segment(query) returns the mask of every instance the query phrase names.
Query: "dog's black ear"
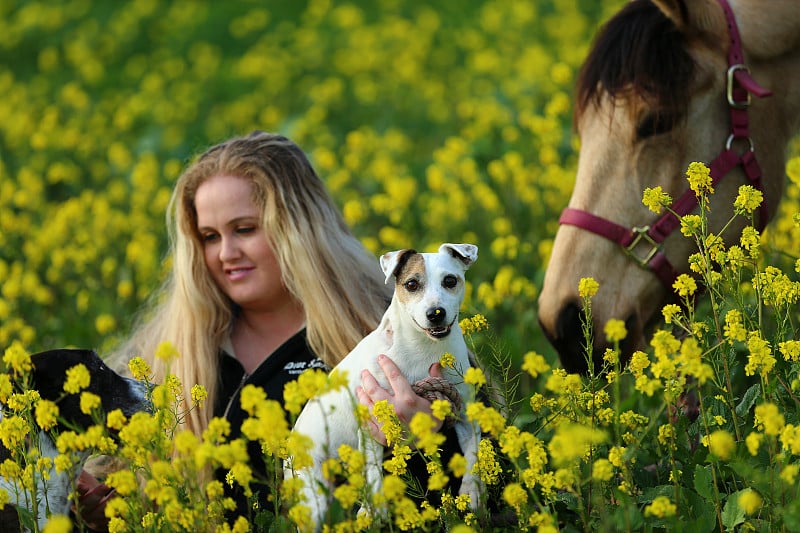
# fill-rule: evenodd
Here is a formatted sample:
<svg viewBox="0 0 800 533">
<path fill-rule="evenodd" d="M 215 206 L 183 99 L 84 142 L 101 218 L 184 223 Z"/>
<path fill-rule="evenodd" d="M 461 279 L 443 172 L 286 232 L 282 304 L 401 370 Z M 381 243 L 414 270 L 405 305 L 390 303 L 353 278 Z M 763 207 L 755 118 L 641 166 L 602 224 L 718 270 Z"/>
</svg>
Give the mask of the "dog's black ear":
<svg viewBox="0 0 800 533">
<path fill-rule="evenodd" d="M 472 244 L 468 244 L 464 243 L 460 244 L 445 243 L 440 246 L 439 251 L 441 253 L 448 253 L 453 257 L 461 261 L 467 268 L 473 264 L 478 259 L 478 247 Z"/>
<path fill-rule="evenodd" d="M 404 249 L 383 254 L 380 258 L 380 265 L 386 277 L 384 283 L 388 283 L 390 279 L 398 274 L 411 256 L 417 252 L 412 249 Z"/>
</svg>

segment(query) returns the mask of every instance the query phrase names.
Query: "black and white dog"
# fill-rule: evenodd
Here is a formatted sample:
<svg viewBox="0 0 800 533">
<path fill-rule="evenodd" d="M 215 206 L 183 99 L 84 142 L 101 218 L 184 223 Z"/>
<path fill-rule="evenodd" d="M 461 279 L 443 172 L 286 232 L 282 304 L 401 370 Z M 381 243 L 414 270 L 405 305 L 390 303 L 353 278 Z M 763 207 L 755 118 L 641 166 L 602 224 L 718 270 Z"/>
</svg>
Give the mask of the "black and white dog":
<svg viewBox="0 0 800 533">
<path fill-rule="evenodd" d="M 147 395 L 146 385 L 142 382 L 121 376 L 107 366 L 95 351 L 79 349 L 57 349 L 42 352 L 32 355 L 32 388 L 38 391 L 42 399 L 57 401 L 60 417 L 70 429 L 79 431 L 94 424 L 92 417 L 83 413 L 80 408 L 80 394 L 64 394 L 63 388 L 68 370 L 81 363 L 86 367 L 91 377 L 89 386 L 85 390 L 100 397 L 104 414 L 119 408 L 128 418 L 136 412 L 151 410 Z M 51 513 L 68 515 L 70 510 L 69 494 L 73 483 L 67 473 L 58 472 L 52 467 L 49 481 L 38 480 L 37 485 L 39 493 L 35 496 L 43 503 L 39 506 L 39 514 L 36 518 L 40 531 L 49 519 L 44 510 L 45 497 Z M 0 490 L 6 490 L 15 509 L 8 506 L 0 513 L 0 531 L 20 531 L 18 511 L 32 513 L 31 495 L 17 490 L 12 482 L 0 477 Z M 54 458 L 59 454 L 54 441 L 46 431 L 39 431 L 39 441 L 42 456 Z M 11 456 L 10 452 L 0 444 L 0 463 Z M 0 406 L 0 420 L 4 415 L 6 406 Z M 58 431 L 68 429 L 59 422 Z"/>
</svg>

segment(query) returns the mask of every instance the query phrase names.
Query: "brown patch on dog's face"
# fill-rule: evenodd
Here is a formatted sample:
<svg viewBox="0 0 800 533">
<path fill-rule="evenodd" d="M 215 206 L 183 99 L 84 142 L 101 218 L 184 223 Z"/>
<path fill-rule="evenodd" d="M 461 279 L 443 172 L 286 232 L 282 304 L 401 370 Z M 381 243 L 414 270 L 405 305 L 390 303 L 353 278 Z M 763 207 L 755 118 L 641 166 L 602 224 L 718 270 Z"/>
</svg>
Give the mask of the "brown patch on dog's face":
<svg viewBox="0 0 800 533">
<path fill-rule="evenodd" d="M 401 303 L 405 304 L 421 296 L 424 292 L 424 284 L 426 280 L 424 259 L 421 254 L 415 253 L 409 257 L 396 276 L 395 296 Z"/>
</svg>

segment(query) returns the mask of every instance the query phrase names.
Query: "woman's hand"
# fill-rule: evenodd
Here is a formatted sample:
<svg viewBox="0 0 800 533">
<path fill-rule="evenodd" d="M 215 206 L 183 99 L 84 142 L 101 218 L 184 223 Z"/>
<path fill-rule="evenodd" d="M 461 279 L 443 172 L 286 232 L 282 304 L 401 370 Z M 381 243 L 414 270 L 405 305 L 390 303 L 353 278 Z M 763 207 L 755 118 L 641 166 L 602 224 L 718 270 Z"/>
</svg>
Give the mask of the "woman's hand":
<svg viewBox="0 0 800 533">
<path fill-rule="evenodd" d="M 82 469 L 76 484 L 76 491 L 78 495 L 78 503 L 77 507 L 73 504 L 72 511 L 81 518 L 86 525 L 93 530 L 99 532 L 104 532 L 108 531 L 108 519 L 105 515 L 105 508 L 109 499 L 116 496 L 116 491 L 110 487 L 100 482 L 93 476 Z"/>
<path fill-rule="evenodd" d="M 361 376 L 361 385 L 355 390 L 360 403 L 369 408 L 371 412 L 375 403 L 383 399 L 393 405 L 398 418 L 406 426 L 417 412 L 425 412 L 431 415 L 431 402 L 415 393 L 410 384 L 392 360 L 384 354 L 379 354 L 378 362 L 389 382 L 390 390 L 384 389 L 368 370 L 363 370 Z M 368 423 L 368 428 L 372 437 L 386 447 L 386 437 L 380 428 L 380 424 L 373 416 Z M 439 363 L 434 363 L 429 370 L 429 376 L 439 378 L 443 377 Z M 432 418 L 439 423 L 435 430 L 439 430 L 443 422 L 434 417 Z"/>
</svg>

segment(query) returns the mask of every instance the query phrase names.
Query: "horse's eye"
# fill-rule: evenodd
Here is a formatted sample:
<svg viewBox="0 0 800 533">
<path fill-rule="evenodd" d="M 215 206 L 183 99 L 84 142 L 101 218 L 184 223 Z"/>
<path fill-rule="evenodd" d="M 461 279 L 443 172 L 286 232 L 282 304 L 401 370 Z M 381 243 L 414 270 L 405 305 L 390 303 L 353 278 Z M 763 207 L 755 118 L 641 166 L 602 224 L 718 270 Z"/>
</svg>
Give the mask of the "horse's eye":
<svg viewBox="0 0 800 533">
<path fill-rule="evenodd" d="M 442 285 L 442 286 L 448 289 L 451 289 L 457 286 L 458 280 L 456 276 L 452 275 L 447 275 L 443 278 Z"/>
<path fill-rule="evenodd" d="M 419 289 L 420 285 L 418 281 L 415 279 L 411 279 L 407 281 L 404 284 L 405 289 L 409 292 L 415 292 Z"/>
<path fill-rule="evenodd" d="M 669 132 L 674 127 L 674 122 L 670 117 L 660 113 L 655 112 L 647 115 L 641 120 L 637 127 L 637 137 L 640 139 L 644 139 Z"/>
</svg>

